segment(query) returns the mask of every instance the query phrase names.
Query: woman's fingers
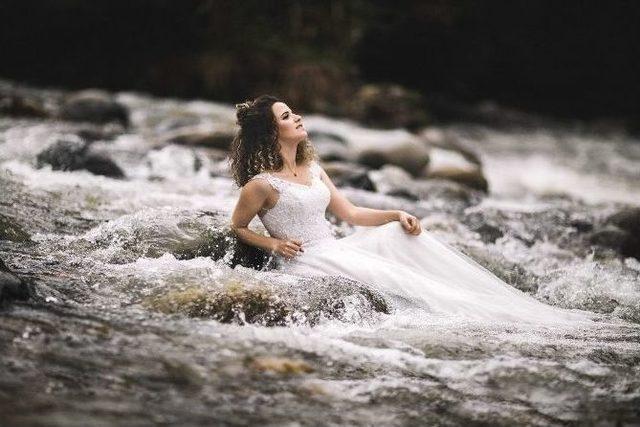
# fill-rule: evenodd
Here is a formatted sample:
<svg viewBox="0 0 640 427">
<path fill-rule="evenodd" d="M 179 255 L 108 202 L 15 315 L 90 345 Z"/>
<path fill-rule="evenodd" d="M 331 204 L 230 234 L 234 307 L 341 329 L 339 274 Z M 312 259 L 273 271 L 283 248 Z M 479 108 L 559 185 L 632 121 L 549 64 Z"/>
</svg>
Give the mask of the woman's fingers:
<svg viewBox="0 0 640 427">
<path fill-rule="evenodd" d="M 416 221 L 416 226 L 413 234 L 418 235 L 420 234 L 422 230 L 420 221 Z"/>
<path fill-rule="evenodd" d="M 409 223 L 408 218 L 404 216 L 401 216 L 400 219 L 401 224 L 403 228 L 407 231 L 410 231 L 411 227 Z"/>
<path fill-rule="evenodd" d="M 288 244 L 288 246 L 297 252 L 298 251 L 302 251 L 301 243 L 297 243 L 300 241 L 289 241 Z"/>
<path fill-rule="evenodd" d="M 300 240 L 294 240 L 296 239 L 292 240 L 293 242 L 297 244 L 298 248 L 301 252 L 304 252 L 304 249 L 302 247 L 302 241 Z"/>
<path fill-rule="evenodd" d="M 301 246 L 302 242 L 298 240 L 290 240 L 285 242 L 282 252 L 283 255 L 289 258 L 294 258 L 300 252 L 304 252 L 304 251 Z"/>
<path fill-rule="evenodd" d="M 405 216 L 403 223 L 402 223 L 407 233 L 412 234 L 416 231 L 415 230 L 417 220 L 415 217 L 411 216 L 407 216 L 406 218 Z"/>
</svg>

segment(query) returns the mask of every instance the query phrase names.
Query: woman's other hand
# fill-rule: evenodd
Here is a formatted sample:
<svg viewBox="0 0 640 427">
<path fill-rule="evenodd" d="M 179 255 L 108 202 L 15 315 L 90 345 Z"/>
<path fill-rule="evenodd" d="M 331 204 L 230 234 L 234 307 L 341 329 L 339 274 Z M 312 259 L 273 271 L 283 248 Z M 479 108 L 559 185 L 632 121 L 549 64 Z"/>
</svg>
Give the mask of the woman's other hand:
<svg viewBox="0 0 640 427">
<path fill-rule="evenodd" d="M 272 247 L 272 253 L 285 257 L 287 259 L 292 259 L 300 253 L 305 251 L 302 247 L 302 241 L 294 239 L 288 240 L 275 239 L 275 241 Z"/>
<path fill-rule="evenodd" d="M 419 235 L 422 230 L 420 221 L 414 216 L 404 211 L 400 211 L 398 220 L 399 220 L 405 232 L 409 234 L 415 235 Z"/>
</svg>

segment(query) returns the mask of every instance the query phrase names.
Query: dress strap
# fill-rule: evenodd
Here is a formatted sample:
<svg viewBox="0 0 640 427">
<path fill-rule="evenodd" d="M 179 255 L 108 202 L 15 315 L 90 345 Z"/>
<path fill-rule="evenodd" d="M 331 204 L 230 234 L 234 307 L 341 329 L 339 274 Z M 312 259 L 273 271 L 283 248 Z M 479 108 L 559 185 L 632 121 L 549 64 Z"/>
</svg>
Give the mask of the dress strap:
<svg viewBox="0 0 640 427">
<path fill-rule="evenodd" d="M 280 193 L 282 192 L 284 184 L 280 180 L 265 172 L 262 172 L 250 178 L 250 180 L 257 179 L 265 179 L 274 189 Z"/>
<path fill-rule="evenodd" d="M 310 163 L 310 170 L 311 176 L 316 178 L 320 178 L 322 169 L 319 165 L 316 160 L 312 160 Z"/>
</svg>

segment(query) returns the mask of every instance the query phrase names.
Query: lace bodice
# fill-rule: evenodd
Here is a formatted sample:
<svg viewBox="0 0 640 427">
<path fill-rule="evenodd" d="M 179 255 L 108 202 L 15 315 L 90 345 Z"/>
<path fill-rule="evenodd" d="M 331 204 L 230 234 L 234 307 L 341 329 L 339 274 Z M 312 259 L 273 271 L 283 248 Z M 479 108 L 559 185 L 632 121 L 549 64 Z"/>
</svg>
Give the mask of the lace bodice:
<svg viewBox="0 0 640 427">
<path fill-rule="evenodd" d="M 272 208 L 259 214 L 260 219 L 271 236 L 281 239 L 300 239 L 303 243 L 303 247 L 308 247 L 329 239 L 335 240 L 331 225 L 324 215 L 330 200 L 330 194 L 329 190 L 320 177 L 321 169 L 315 160 L 310 165 L 311 185 L 300 184 L 280 178 L 272 174 L 265 172 L 256 175 L 250 179 L 265 179 L 279 194 L 278 202 Z"/>
</svg>

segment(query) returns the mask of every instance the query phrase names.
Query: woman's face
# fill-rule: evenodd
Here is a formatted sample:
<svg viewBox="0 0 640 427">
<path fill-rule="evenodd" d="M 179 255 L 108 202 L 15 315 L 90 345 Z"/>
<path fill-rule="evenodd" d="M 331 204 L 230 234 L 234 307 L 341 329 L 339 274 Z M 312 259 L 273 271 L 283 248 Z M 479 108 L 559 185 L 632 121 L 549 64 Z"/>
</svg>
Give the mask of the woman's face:
<svg viewBox="0 0 640 427">
<path fill-rule="evenodd" d="M 278 126 L 278 140 L 285 142 L 292 142 L 297 143 L 307 138 L 307 132 L 302 123 L 301 116 L 294 113 L 291 110 L 284 102 L 277 102 L 272 105 L 272 110 Z"/>
</svg>

